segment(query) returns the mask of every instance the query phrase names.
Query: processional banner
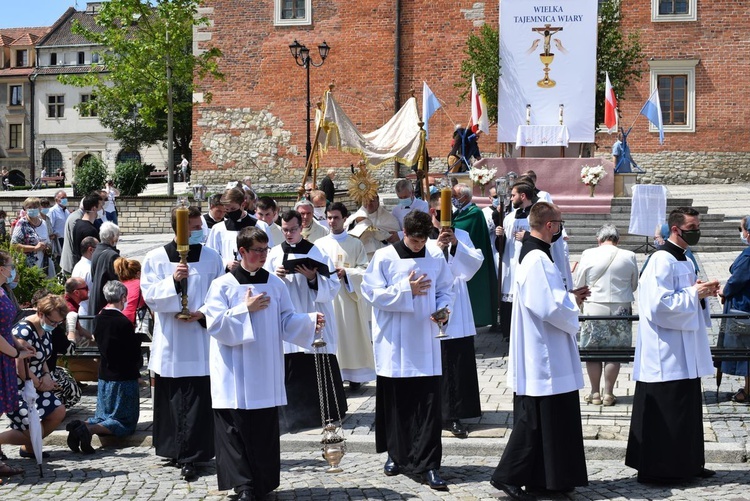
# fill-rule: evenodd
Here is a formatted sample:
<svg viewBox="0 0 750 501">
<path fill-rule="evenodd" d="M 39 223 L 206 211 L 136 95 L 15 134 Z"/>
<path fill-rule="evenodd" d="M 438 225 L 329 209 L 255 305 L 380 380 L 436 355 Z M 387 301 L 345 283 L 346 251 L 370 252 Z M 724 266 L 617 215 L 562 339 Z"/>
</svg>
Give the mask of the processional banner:
<svg viewBox="0 0 750 501">
<path fill-rule="evenodd" d="M 376 167 L 394 160 L 410 167 L 416 164 L 424 141 L 417 106 L 416 99 L 412 96 L 389 121 L 377 130 L 364 134 L 359 131 L 334 98 L 332 92 L 326 91 L 325 106 L 322 119 L 317 122 L 321 129 L 318 134 L 318 141 L 324 152 L 330 145 L 340 150 L 361 155 L 369 166 Z"/>
<path fill-rule="evenodd" d="M 595 99 L 597 31 L 597 0 L 500 0 L 500 74 L 498 90 L 498 142 L 515 142 L 518 126 L 524 125 L 558 125 L 561 121 L 568 129 L 570 142 L 593 142 L 595 131 Z"/>
</svg>

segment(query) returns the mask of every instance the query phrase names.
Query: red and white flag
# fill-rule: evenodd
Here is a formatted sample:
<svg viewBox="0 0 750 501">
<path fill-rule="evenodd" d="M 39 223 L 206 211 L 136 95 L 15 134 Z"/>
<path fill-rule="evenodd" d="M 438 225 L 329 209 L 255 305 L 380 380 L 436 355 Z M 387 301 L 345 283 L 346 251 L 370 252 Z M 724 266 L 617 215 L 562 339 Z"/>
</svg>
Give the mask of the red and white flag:
<svg viewBox="0 0 750 501">
<path fill-rule="evenodd" d="M 617 129 L 618 122 L 617 111 L 617 100 L 607 72 L 606 75 L 604 119 L 605 125 L 608 129 L 610 133 Z"/>
<path fill-rule="evenodd" d="M 473 125 L 477 126 L 478 130 L 488 134 L 489 132 L 489 124 L 487 112 L 487 106 L 483 97 L 479 95 L 476 84 L 474 75 L 472 75 L 471 100 L 471 119 Z"/>
</svg>

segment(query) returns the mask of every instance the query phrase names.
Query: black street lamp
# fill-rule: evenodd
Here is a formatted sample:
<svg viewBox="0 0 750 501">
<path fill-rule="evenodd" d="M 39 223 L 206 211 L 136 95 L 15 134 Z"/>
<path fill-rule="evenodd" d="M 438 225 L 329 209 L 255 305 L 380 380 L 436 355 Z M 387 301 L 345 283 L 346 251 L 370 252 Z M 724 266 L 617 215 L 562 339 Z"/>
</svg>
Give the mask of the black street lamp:
<svg viewBox="0 0 750 501">
<path fill-rule="evenodd" d="M 325 41 L 318 46 L 319 53 L 321 60 L 318 64 L 314 63 L 310 56 L 310 51 L 305 45 L 301 44 L 295 39 L 293 44 L 288 45 L 297 65 L 306 69 L 306 82 L 307 86 L 306 103 L 306 116 L 307 128 L 306 151 L 306 161 L 309 162 L 312 147 L 311 142 L 311 136 L 310 125 L 311 121 L 310 114 L 311 110 L 310 91 L 310 66 L 319 67 L 323 65 L 328 55 L 330 48 Z"/>
</svg>

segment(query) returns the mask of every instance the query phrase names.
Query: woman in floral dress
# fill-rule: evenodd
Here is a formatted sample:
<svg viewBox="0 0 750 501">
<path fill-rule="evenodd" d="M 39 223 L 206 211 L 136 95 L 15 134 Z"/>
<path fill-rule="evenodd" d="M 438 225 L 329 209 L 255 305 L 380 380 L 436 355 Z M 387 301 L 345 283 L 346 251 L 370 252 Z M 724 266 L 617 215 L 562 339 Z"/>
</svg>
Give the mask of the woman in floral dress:
<svg viewBox="0 0 750 501">
<path fill-rule="evenodd" d="M 34 356 L 30 358 L 28 376 L 32 381 L 39 395 L 36 404 L 41 420 L 43 437 L 47 436 L 58 427 L 65 417 L 65 408 L 54 394 L 55 385 L 46 362 L 52 352 L 51 332 L 58 325 L 63 323 L 68 312 L 68 308 L 62 296 L 48 295 L 37 302 L 37 312 L 16 324 L 12 330 L 13 336 L 29 343 L 35 350 Z M 10 429 L 0 433 L 0 444 L 12 444 L 21 446 L 19 454 L 23 457 L 34 457 L 28 431 L 28 407 L 21 394 L 26 378 L 23 361 L 18 361 L 16 365 L 17 375 L 16 397 L 18 409 L 7 414 L 11 422 Z"/>
<path fill-rule="evenodd" d="M 11 333 L 11 327 L 15 319 L 16 309 L 13 303 L 1 286 L 15 278 L 15 268 L 12 259 L 8 253 L 0 250 L 0 414 L 12 412 L 18 410 L 18 402 L 16 368 L 15 359 L 23 360 L 33 355 L 35 351 L 27 343 L 13 337 Z M 14 475 L 22 472 L 23 470 L 13 468 L 0 460 L 0 477 Z M 6 459 L 0 450 L 3 461 Z"/>
</svg>

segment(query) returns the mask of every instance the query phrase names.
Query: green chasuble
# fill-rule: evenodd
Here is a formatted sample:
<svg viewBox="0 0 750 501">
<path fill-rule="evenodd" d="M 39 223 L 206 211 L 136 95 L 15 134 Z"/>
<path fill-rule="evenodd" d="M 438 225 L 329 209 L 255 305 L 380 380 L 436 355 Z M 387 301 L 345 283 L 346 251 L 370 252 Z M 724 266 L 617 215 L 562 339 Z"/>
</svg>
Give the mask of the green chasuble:
<svg viewBox="0 0 750 501">
<path fill-rule="evenodd" d="M 468 231 L 472 242 L 476 248 L 481 250 L 484 260 L 481 268 L 468 283 L 468 288 L 475 326 L 495 325 L 497 321 L 497 275 L 495 270 L 490 238 L 486 221 L 482 212 L 474 203 L 470 206 L 453 215 L 454 227 Z"/>
</svg>

